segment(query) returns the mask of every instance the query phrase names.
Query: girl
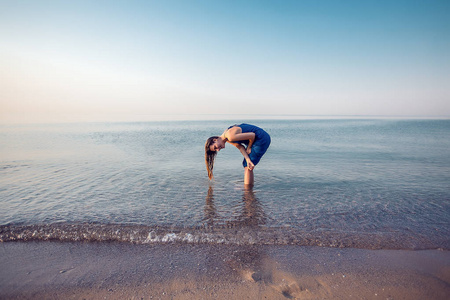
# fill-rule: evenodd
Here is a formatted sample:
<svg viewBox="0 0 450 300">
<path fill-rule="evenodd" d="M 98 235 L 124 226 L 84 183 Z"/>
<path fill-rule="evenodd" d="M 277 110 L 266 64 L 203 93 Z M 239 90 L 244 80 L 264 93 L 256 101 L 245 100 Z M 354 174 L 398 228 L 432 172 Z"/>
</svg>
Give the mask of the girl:
<svg viewBox="0 0 450 300">
<path fill-rule="evenodd" d="M 207 139 L 205 146 L 205 160 L 209 179 L 213 178 L 213 170 L 214 160 L 217 152 L 224 148 L 226 141 L 238 148 L 244 157 L 243 164 L 245 169 L 244 178 L 244 185 L 253 185 L 254 181 L 253 170 L 269 147 L 271 140 L 269 134 L 259 127 L 253 125 L 242 123 L 244 124 L 230 126 L 221 136 L 213 136 Z"/>
</svg>

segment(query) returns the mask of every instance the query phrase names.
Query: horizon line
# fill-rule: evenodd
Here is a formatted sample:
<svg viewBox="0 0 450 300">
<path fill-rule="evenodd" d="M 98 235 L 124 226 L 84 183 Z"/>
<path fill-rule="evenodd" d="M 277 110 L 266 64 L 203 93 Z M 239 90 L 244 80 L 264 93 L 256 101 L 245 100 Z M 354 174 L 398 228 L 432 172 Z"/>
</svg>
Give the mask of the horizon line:
<svg viewBox="0 0 450 300">
<path fill-rule="evenodd" d="M 42 125 L 71 124 L 116 123 L 135 123 L 158 122 L 196 121 L 212 121 L 216 120 L 220 121 L 227 120 L 245 119 L 260 120 L 267 118 L 267 120 L 293 120 L 348 119 L 395 119 L 428 120 L 446 120 L 450 119 L 450 115 L 362 115 L 355 114 L 343 115 L 329 115 L 325 114 L 321 115 L 313 114 L 142 114 L 136 115 L 130 116 L 125 116 L 116 120 L 107 117 L 93 118 L 82 120 L 82 118 L 74 119 L 65 121 L 63 120 L 43 121 L 35 120 L 28 122 L 23 120 L 11 121 L 5 121 L 0 120 L 0 126 L 17 125 Z"/>
</svg>

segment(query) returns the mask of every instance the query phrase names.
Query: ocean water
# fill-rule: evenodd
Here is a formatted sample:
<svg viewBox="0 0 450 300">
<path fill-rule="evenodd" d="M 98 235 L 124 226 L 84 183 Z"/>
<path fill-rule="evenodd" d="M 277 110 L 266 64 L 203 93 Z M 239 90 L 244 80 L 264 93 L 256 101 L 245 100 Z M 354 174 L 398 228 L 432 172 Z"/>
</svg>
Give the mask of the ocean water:
<svg viewBox="0 0 450 300">
<path fill-rule="evenodd" d="M 60 240 L 65 241 L 115 241 L 137 243 L 289 244 L 377 249 L 450 249 L 450 120 L 332 119 L 328 120 L 254 120 L 249 122 L 265 129 L 272 137 L 271 146 L 255 169 L 255 187 L 245 190 L 243 182 L 242 154 L 230 144 L 217 155 L 213 181 L 208 180 L 204 160 L 204 143 L 207 137 L 220 134 L 229 126 L 242 121 L 181 121 L 138 123 L 103 123 L 0 126 L 0 241 Z"/>
</svg>

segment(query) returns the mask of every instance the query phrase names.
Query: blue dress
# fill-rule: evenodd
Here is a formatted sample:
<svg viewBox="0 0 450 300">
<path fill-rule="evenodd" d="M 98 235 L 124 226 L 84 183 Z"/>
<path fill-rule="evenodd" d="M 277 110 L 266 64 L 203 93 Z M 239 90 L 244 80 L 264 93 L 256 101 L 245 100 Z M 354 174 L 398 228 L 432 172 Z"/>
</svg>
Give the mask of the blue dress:
<svg viewBox="0 0 450 300">
<path fill-rule="evenodd" d="M 255 133 L 255 139 L 251 149 L 251 153 L 249 155 L 250 160 L 252 161 L 254 165 L 257 165 L 262 157 L 265 153 L 269 147 L 271 140 L 270 136 L 267 132 L 260 128 L 254 125 L 243 123 L 242 124 L 230 126 L 228 129 L 236 126 L 241 128 L 243 133 L 251 132 Z M 248 146 L 250 140 L 243 140 L 241 141 L 232 141 Z M 246 167 L 247 163 L 245 159 L 243 161 L 243 166 Z"/>
</svg>

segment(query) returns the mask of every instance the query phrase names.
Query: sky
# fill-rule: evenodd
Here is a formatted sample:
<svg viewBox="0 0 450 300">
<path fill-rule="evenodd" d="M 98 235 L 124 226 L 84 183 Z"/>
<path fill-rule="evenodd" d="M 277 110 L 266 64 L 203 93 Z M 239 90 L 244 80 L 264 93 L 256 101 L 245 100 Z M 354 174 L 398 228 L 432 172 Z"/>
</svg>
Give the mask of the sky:
<svg viewBox="0 0 450 300">
<path fill-rule="evenodd" d="M 197 0 L 123 1 L 8 1 L 0 0 L 0 123 L 130 121 L 149 121 L 168 118 L 213 119 L 221 115 L 348 116 L 450 117 L 450 1 L 381 0 L 373 1 L 312 0 L 308 1 L 232 1 Z"/>
</svg>

